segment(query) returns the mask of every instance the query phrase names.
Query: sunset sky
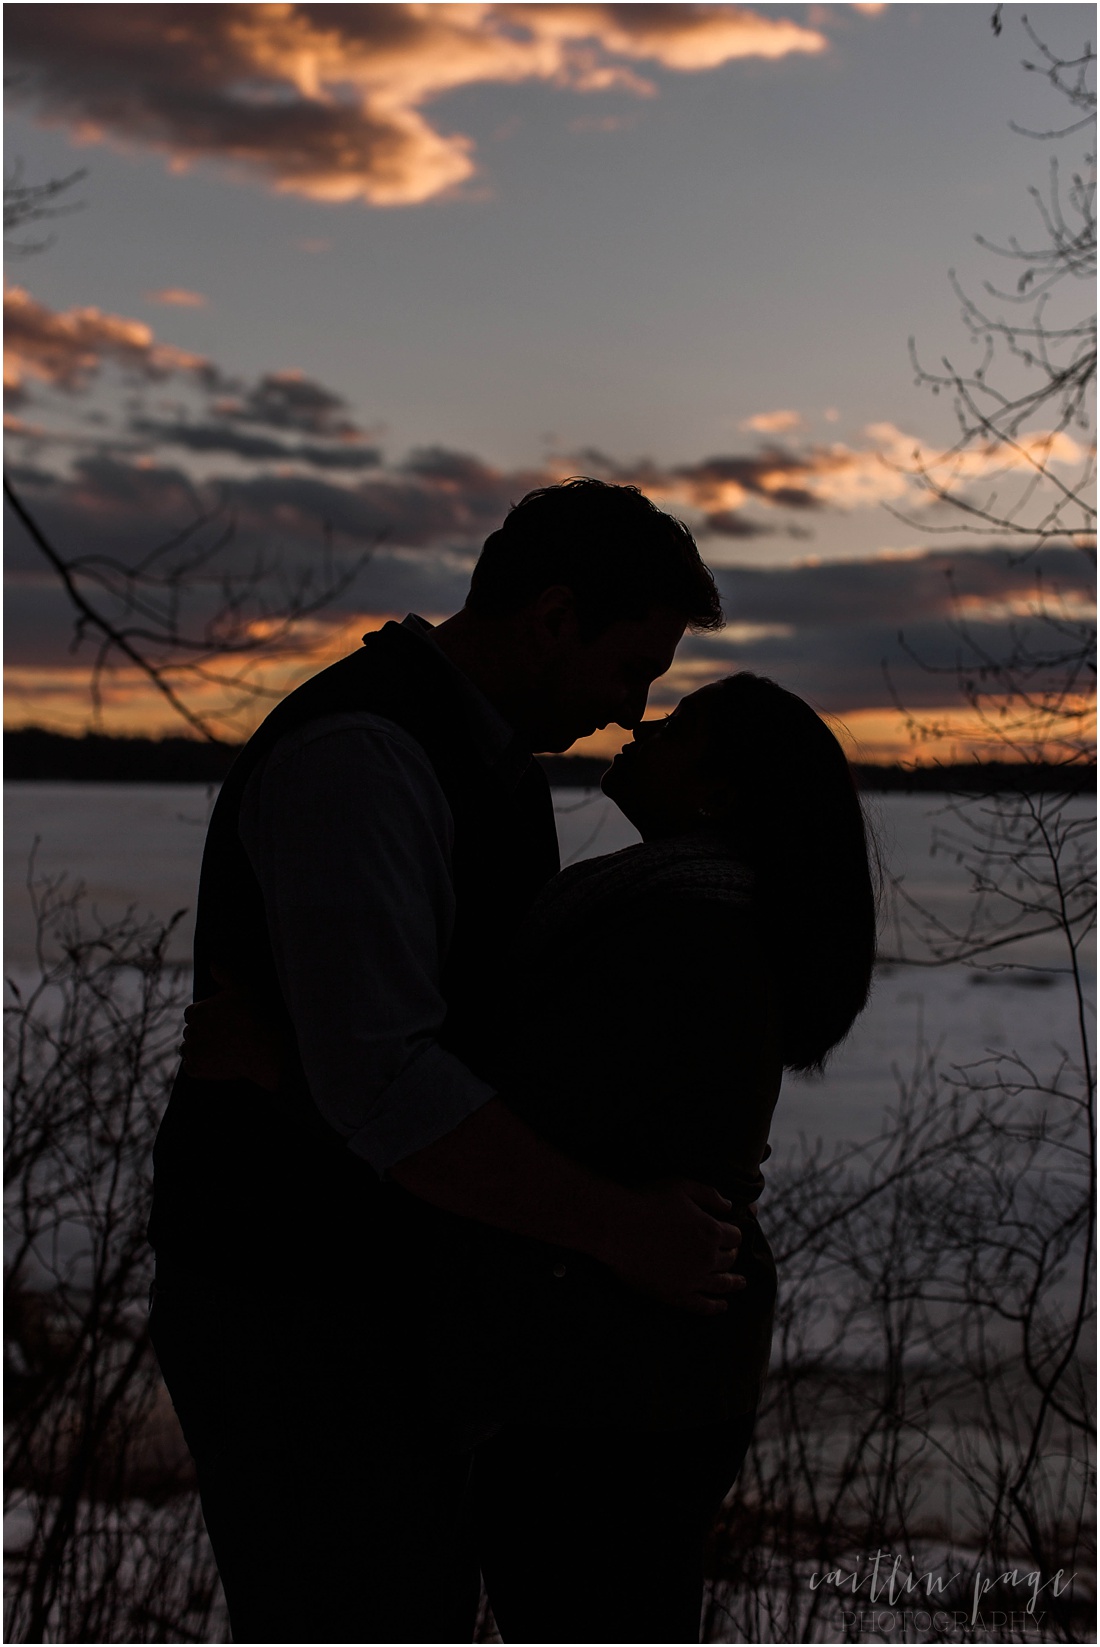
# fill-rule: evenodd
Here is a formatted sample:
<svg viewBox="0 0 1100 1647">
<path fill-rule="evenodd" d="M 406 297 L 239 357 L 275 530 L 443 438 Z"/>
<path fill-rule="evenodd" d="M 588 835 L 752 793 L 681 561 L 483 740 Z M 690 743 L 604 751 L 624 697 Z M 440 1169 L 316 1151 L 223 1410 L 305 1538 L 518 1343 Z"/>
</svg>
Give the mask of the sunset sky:
<svg viewBox="0 0 1100 1647">
<path fill-rule="evenodd" d="M 946 620 L 961 611 L 992 646 L 1027 605 L 1035 575 L 926 499 L 907 470 L 951 444 L 952 407 L 915 384 L 907 339 L 926 362 L 975 359 L 948 272 L 976 293 L 1005 266 L 974 241 L 1042 238 L 1028 187 L 1043 185 L 1052 148 L 1009 129 L 1057 124 L 1063 109 L 1042 78 L 1020 68 L 1031 50 L 1014 5 L 994 35 L 991 4 L 927 5 L 6 5 L 8 168 L 29 184 L 87 169 L 64 197 L 80 208 L 16 237 L 45 247 L 7 260 L 5 364 L 9 476 L 62 552 L 137 558 L 212 510 L 236 529 L 227 553 L 241 566 L 261 552 L 292 567 L 320 564 L 327 525 L 338 556 L 372 551 L 366 570 L 315 631 L 320 656 L 336 655 L 389 615 L 445 616 L 461 605 L 472 557 L 511 503 L 533 486 L 581 472 L 634 483 L 691 524 L 722 588 L 730 623 L 722 635 L 688 638 L 651 707 L 734 667 L 768 672 L 842 720 L 863 759 L 913 755 L 886 674 L 909 706 L 948 724 L 956 711 L 945 679 L 913 668 L 899 639 L 929 661 L 949 661 L 956 646 Z M 72 620 L 56 581 L 16 526 L 7 532 L 7 725 L 88 726 L 91 643 L 71 652 Z M 122 670 L 108 684 L 101 723 L 106 731 L 181 730 L 148 689 Z M 1045 39 L 1069 55 L 1094 34 L 1093 6 L 1044 4 L 1031 12 Z M 1069 546 L 1048 556 L 1047 583 L 1075 613 L 1092 598 L 1086 563 Z M 1003 484 L 993 460 L 974 456 L 964 478 L 974 499 Z M 1069 433 L 1057 451 L 1070 474 L 1081 453 Z M 1092 139 L 1084 133 L 1064 151 L 1071 167 Z"/>
</svg>

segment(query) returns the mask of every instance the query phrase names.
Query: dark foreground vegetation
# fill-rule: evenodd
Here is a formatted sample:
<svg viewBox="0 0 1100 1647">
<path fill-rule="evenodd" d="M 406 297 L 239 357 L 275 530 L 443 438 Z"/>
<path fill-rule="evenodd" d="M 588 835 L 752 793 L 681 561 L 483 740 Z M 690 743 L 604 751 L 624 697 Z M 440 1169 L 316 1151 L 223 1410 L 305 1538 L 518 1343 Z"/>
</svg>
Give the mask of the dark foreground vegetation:
<svg viewBox="0 0 1100 1647">
<path fill-rule="evenodd" d="M 1081 1006 L 1081 1039 L 1034 1068 L 1008 1049 L 969 1068 L 943 1068 L 925 1047 L 884 1079 L 882 1130 L 830 1157 L 810 1146 L 769 1164 L 764 1213 L 783 1280 L 770 1378 L 751 1455 L 711 1541 L 705 1641 L 1092 1641 L 1093 1087 L 1080 947 L 1092 927 L 1090 831 L 1062 795 L 986 799 L 1008 848 L 998 871 L 988 850 L 979 860 L 1006 927 L 1031 930 L 1042 913 L 1064 940 L 1061 964 Z M 104 926 L 60 883 L 33 886 L 40 929 L 38 968 L 7 983 L 5 1362 L 6 1640 L 32 1642 L 215 1642 L 229 1639 L 220 1591 L 202 1526 L 192 1471 L 148 1341 L 145 1312 L 152 1260 L 145 1239 L 152 1141 L 173 1072 L 188 978 L 168 961 L 169 931 L 130 918 Z M 1001 947 L 979 957 L 966 933 L 971 964 L 1000 966 Z M 478 1639 L 497 1640 L 485 1611 Z"/>
<path fill-rule="evenodd" d="M 1030 1063 L 1008 1043 L 967 1067 L 945 1066 L 924 1046 L 883 1076 L 883 1129 L 831 1157 L 810 1147 L 770 1164 L 762 1213 L 783 1277 L 771 1372 L 752 1452 L 712 1539 L 703 1639 L 728 1642 L 1095 1641 L 1095 1262 L 1097 1138 L 1089 949 L 1095 928 L 1095 824 L 1075 795 L 1095 785 L 1089 730 L 1095 635 L 1091 618 L 1062 610 L 1038 581 L 1034 608 L 1000 659 L 957 621 L 957 663 L 942 668 L 1003 764 L 862 769 L 864 788 L 955 791 L 941 808 L 935 845 L 967 868 L 972 896 L 957 923 L 921 908 L 896 883 L 898 960 L 971 969 L 972 979 L 1040 978 L 1072 990 L 1077 1030 Z M 60 886 L 35 888 L 41 936 L 37 974 L 8 980 L 5 1220 L 6 1640 L 33 1642 L 224 1642 L 226 1623 L 190 1470 L 146 1337 L 148 1156 L 175 1060 L 186 980 L 168 961 L 168 932 L 153 925 L 90 923 Z M 1047 543 L 1093 536 L 1094 441 L 1081 439 L 1083 472 L 1068 481 L 1054 437 L 1031 447 L 1024 481 L 975 498 L 955 460 L 969 451 L 1019 453 L 1021 433 L 1090 429 L 1096 373 L 1094 152 L 1077 172 L 1051 165 L 1047 190 L 1032 190 L 1040 235 L 990 248 L 1009 261 L 1009 291 L 984 283 L 979 303 L 956 285 L 977 361 L 917 374 L 953 400 L 960 437 L 941 463 L 916 470 L 929 496 L 957 510 L 951 529 L 1005 538 L 1033 565 Z M 180 633 L 174 598 L 193 570 L 149 560 L 136 585 L 146 606 L 171 595 L 160 628 L 121 629 L 77 590 L 77 637 L 91 624 L 105 661 L 121 651 L 198 731 L 205 723 L 179 694 L 210 679 L 243 643 L 246 587 L 230 584 L 225 615 L 196 638 Z M 218 783 L 236 751 L 190 740 L 69 739 L 30 729 L 8 739 L 10 779 Z M 1036 71 L 1061 95 L 1064 128 L 1029 133 L 1045 143 L 1093 126 L 1092 51 L 1060 58 L 1023 21 Z M 314 599 L 304 584 L 263 632 L 279 645 L 346 580 Z M 547 761 L 553 783 L 594 785 L 600 762 Z M 1052 292 L 1084 280 L 1087 299 L 1062 322 L 1046 307 Z M 72 590 L 88 558 L 64 562 L 38 534 L 39 548 Z M 1023 941 L 1042 937 L 1050 963 L 1036 968 Z M 124 567 L 120 598 L 132 616 L 135 572 Z M 1032 373 L 1020 393 L 1004 362 Z M 1053 768 L 1030 756 L 1061 749 Z M 494 1639 L 485 1613 L 478 1639 Z"/>
<path fill-rule="evenodd" d="M 151 738 L 107 736 L 89 733 L 78 738 L 33 727 L 4 733 L 4 776 L 13 781 L 175 783 L 221 783 L 241 746 L 209 743 L 186 737 Z M 864 791 L 914 793 L 1091 792 L 1096 786 L 1096 765 L 1026 764 L 1002 762 L 910 766 L 856 765 L 858 783 Z M 595 757 L 551 755 L 539 758 L 554 787 L 596 787 L 607 763 Z"/>
</svg>

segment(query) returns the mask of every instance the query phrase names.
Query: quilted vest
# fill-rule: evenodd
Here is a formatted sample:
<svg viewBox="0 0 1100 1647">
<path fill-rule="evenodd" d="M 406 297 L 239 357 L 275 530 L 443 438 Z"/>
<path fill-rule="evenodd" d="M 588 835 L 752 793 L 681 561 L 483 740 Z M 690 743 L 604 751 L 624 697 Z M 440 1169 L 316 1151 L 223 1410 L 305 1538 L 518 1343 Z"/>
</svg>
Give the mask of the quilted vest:
<svg viewBox="0 0 1100 1647">
<path fill-rule="evenodd" d="M 245 746 L 222 787 L 211 820 L 201 869 L 194 954 L 196 999 L 213 992 L 212 964 L 247 980 L 285 1021 L 260 888 L 238 834 L 239 814 L 246 783 L 279 739 L 318 717 L 363 710 L 390 719 L 414 737 L 428 756 L 453 816 L 454 932 L 441 981 L 448 1011 L 438 1040 L 484 1078 L 493 1080 L 494 1051 L 501 1039 L 505 971 L 514 933 L 535 895 L 558 868 L 558 848 L 548 784 L 533 760 L 517 781 L 490 764 L 478 748 L 448 660 L 422 639 L 392 621 L 365 638 L 362 648 L 306 681 L 275 708 Z M 158 1278 L 176 1275 L 221 1286 L 350 1284 L 361 1287 L 381 1253 L 379 1229 L 391 1190 L 323 1121 L 300 1074 L 276 1097 L 247 1082 L 201 1082 L 179 1072 L 154 1151 L 154 1206 L 149 1235 L 158 1257 Z"/>
</svg>

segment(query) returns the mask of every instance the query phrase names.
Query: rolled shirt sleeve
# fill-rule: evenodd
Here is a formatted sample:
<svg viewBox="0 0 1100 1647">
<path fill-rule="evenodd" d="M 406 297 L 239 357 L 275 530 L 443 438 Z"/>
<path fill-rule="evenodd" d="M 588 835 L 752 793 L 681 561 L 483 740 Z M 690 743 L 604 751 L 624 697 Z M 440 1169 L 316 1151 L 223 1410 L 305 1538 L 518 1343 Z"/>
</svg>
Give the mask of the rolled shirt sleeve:
<svg viewBox="0 0 1100 1647">
<path fill-rule="evenodd" d="M 440 980 L 454 925 L 455 898 L 450 864 L 454 820 L 423 747 L 395 723 L 365 712 L 329 716 L 283 738 L 247 786 L 241 810 L 240 835 L 262 889 L 276 964 L 311 1095 L 327 1121 L 378 1173 L 448 1133 L 495 1092 L 437 1041 L 447 1011 Z"/>
</svg>

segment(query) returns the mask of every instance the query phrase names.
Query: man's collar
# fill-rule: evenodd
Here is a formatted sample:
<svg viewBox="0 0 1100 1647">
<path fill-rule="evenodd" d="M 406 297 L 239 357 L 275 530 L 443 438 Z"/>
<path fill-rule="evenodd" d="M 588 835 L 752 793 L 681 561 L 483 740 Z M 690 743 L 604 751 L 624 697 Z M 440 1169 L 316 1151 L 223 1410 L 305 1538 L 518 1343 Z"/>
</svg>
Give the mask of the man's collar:
<svg viewBox="0 0 1100 1647">
<path fill-rule="evenodd" d="M 408 613 L 401 623 L 401 627 L 420 641 L 430 646 L 453 675 L 455 687 L 468 711 L 470 730 L 480 752 L 489 764 L 497 768 L 505 781 L 516 783 L 532 759 L 531 751 L 481 690 L 439 647 L 434 625 L 414 613 Z"/>
</svg>

